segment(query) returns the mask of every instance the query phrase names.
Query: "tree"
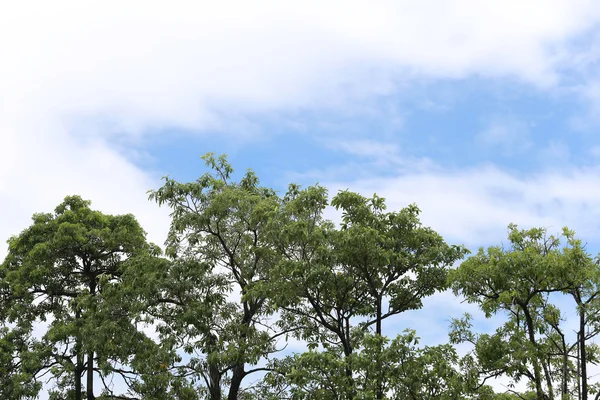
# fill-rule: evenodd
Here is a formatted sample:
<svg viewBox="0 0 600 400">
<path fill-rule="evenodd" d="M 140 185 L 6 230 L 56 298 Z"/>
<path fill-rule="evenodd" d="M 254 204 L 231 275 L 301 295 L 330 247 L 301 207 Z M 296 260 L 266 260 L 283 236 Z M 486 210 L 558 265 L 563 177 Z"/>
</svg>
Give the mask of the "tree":
<svg viewBox="0 0 600 400">
<path fill-rule="evenodd" d="M 332 205 L 343 212 L 341 233 L 336 244 L 338 259 L 346 273 L 359 277 L 361 285 L 364 289 L 365 308 L 362 312 L 368 319 L 362 326 L 363 330 L 374 324 L 376 335 L 382 336 L 382 323 L 386 318 L 406 311 L 422 308 L 422 299 L 444 288 L 446 284 L 448 267 L 463 257 L 466 251 L 463 247 L 447 245 L 441 236 L 431 229 L 422 225 L 418 218 L 420 211 L 416 205 L 411 205 L 397 212 L 386 212 L 385 200 L 375 195 L 368 199 L 356 193 L 342 191 L 336 195 L 332 201 Z M 380 382 L 377 391 L 377 399 L 383 399 L 383 389 Z M 389 307 L 384 311 L 384 302 L 387 298 Z M 384 378 L 375 376 L 375 381 L 379 382 Z M 376 355 L 376 363 L 381 363 Z"/>
<path fill-rule="evenodd" d="M 277 259 L 269 240 L 273 237 L 271 220 L 279 205 L 280 200 L 274 191 L 260 186 L 255 174 L 249 170 L 238 183 L 232 180 L 233 169 L 224 155 L 217 158 L 210 152 L 202 158 L 214 172 L 204 174 L 195 182 L 181 183 L 167 177 L 162 188 L 150 192 L 150 198 L 160 205 L 167 204 L 172 210 L 172 221 L 167 243 L 167 255 L 177 262 L 165 281 L 167 285 L 159 298 L 163 306 L 151 311 L 162 320 L 163 338 L 180 337 L 180 343 L 188 353 L 196 353 L 183 368 L 203 383 L 211 400 L 221 399 L 224 388 L 230 400 L 238 399 L 243 392 L 242 381 L 252 373 L 268 369 L 256 365 L 275 350 L 276 339 L 281 333 L 272 331 L 265 320 L 270 314 L 267 297 L 248 297 L 248 290 L 252 284 L 268 278 L 268 271 Z M 189 280 L 199 284 L 189 286 Z M 255 366 L 247 370 L 247 365 Z"/>
<path fill-rule="evenodd" d="M 291 185 L 279 213 L 276 247 L 284 258 L 271 272 L 271 281 L 262 283 L 262 290 L 266 290 L 276 308 L 282 312 L 282 320 L 286 327 L 298 327 L 297 336 L 308 341 L 311 349 L 322 347 L 325 352 L 318 354 L 309 353 L 299 356 L 317 367 L 329 359 L 344 370 L 345 379 L 336 390 L 339 394 L 337 398 L 354 398 L 366 388 L 359 388 L 353 362 L 366 334 L 372 330 L 377 337 L 382 337 L 382 321 L 401 312 L 421 308 L 423 298 L 445 287 L 448 266 L 464 254 L 465 250 L 461 247 L 447 245 L 439 235 L 429 228 L 423 227 L 418 219 L 419 209 L 414 205 L 397 212 L 385 212 L 384 200 L 376 196 L 370 199 L 348 191 L 341 192 L 333 198 L 331 204 L 343 212 L 341 229 L 337 229 L 322 217 L 323 209 L 328 205 L 327 190 L 318 186 L 300 190 L 298 186 Z M 368 378 L 376 383 L 375 399 L 384 397 L 383 349 L 370 353 L 377 367 Z M 338 380 L 322 377 L 332 383 Z"/>
<path fill-rule="evenodd" d="M 578 361 L 581 369 L 580 373 L 581 385 L 581 400 L 587 400 L 589 392 L 588 383 L 587 365 L 590 360 L 588 352 L 588 341 L 600 333 L 600 270 L 598 266 L 599 257 L 595 260 L 587 253 L 581 240 L 576 238 L 573 231 L 565 229 L 563 233 L 567 241 L 567 245 L 563 251 L 565 267 L 571 272 L 569 279 L 570 287 L 564 291 L 572 296 L 576 304 L 579 317 L 579 330 L 577 334 L 577 345 L 579 350 Z"/>
<path fill-rule="evenodd" d="M 453 329 L 454 342 L 469 341 L 473 342 L 483 373 L 493 376 L 505 373 L 515 379 L 528 378 L 535 389 L 537 398 L 541 400 L 548 396 L 554 398 L 552 367 L 556 363 L 564 373 L 564 362 L 554 363 L 551 352 L 552 344 L 548 337 L 553 326 L 558 327 L 560 316 L 558 309 L 549 304 L 549 294 L 571 290 L 574 284 L 573 277 L 581 276 L 580 268 L 566 262 L 560 247 L 560 237 L 548 236 L 545 229 L 535 228 L 528 230 L 519 230 L 516 225 L 509 225 L 510 248 L 506 249 L 498 246 L 489 247 L 486 252 L 482 247 L 477 254 L 464 261 L 451 275 L 451 285 L 455 294 L 464 296 L 468 302 L 478 304 L 488 317 L 502 311 L 508 312 L 509 320 L 493 334 L 475 336 L 470 333 L 468 320 L 455 321 Z M 562 235 L 568 238 L 568 232 L 565 228 Z"/>
<path fill-rule="evenodd" d="M 49 372 L 54 376 L 56 384 L 54 397 L 94 400 L 94 379 L 97 375 L 103 383 L 107 374 L 116 373 L 135 356 L 135 349 L 154 343 L 135 327 L 135 315 L 128 315 L 126 305 L 114 303 L 109 296 L 119 287 L 120 278 L 132 258 L 158 251 L 146 242 L 145 233 L 132 215 L 108 215 L 90 209 L 90 203 L 77 196 L 69 196 L 51 213 L 35 214 L 31 226 L 9 240 L 8 254 L 0 269 L 5 300 L 1 314 L 5 323 L 15 326 L 20 336 L 19 341 L 10 334 L 3 337 L 3 343 L 16 346 L 18 362 L 13 366 L 26 375 L 31 373 L 33 364 L 33 382 L 41 374 Z M 32 339 L 32 330 L 42 328 L 41 322 L 48 325 L 39 343 Z M 28 347 L 28 351 L 22 352 L 23 345 Z M 40 386 L 34 384 L 32 391 Z"/>
</svg>

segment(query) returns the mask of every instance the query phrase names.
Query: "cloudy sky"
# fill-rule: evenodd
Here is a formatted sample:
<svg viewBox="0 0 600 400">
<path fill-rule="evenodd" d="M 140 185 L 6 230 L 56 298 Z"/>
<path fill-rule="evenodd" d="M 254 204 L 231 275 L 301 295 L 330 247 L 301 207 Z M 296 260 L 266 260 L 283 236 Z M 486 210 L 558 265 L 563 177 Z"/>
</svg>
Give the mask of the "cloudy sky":
<svg viewBox="0 0 600 400">
<path fill-rule="evenodd" d="M 320 182 L 334 191 L 345 188 L 386 197 L 391 209 L 416 202 L 423 211 L 422 219 L 453 243 L 463 243 L 472 248 L 503 242 L 510 221 L 525 226 L 540 225 L 557 230 L 566 225 L 576 230 L 595 252 L 600 249 L 600 68 L 600 8 L 594 0 L 511 0 L 482 2 L 477 0 L 285 1 L 51 1 L 4 1 L 0 5 L 0 207 L 3 211 L 0 236 L 5 238 L 27 227 L 33 212 L 50 211 L 68 194 L 80 194 L 106 213 L 135 213 L 154 241 L 162 244 L 168 224 L 167 212 L 148 202 L 146 190 L 159 187 L 162 175 L 190 181 L 205 171 L 200 156 L 206 152 L 227 153 L 237 170 L 255 169 L 265 184 L 282 190 L 292 181 L 306 185 Z"/>
</svg>

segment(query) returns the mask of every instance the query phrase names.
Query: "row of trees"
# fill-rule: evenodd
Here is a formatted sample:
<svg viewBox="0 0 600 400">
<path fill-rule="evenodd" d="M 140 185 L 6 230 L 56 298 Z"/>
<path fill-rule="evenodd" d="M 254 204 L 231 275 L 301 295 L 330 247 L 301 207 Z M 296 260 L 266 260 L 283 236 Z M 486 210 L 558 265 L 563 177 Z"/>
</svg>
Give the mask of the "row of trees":
<svg viewBox="0 0 600 400">
<path fill-rule="evenodd" d="M 204 156 L 211 171 L 189 184 L 166 178 L 163 187 L 150 192 L 150 199 L 170 208 L 172 220 L 164 251 L 146 240 L 144 231 L 132 215 L 112 216 L 96 211 L 78 196 L 70 196 L 51 213 L 34 215 L 32 225 L 8 241 L 8 255 L 0 267 L 0 399 L 34 399 L 47 383 L 50 399 L 400 399 L 587 399 L 599 389 L 590 383 L 587 367 L 597 361 L 598 349 L 592 339 L 600 330 L 600 271 L 594 259 L 569 229 L 556 238 L 542 229 L 522 230 L 509 226 L 509 246 L 481 249 L 454 268 L 450 268 L 469 253 L 463 246 L 448 245 L 439 234 L 419 222 L 419 210 L 414 204 L 394 213 L 386 210 L 384 199 L 341 190 L 330 202 L 326 188 L 290 186 L 285 196 L 262 186 L 251 170 L 236 182 L 226 157 Z M 503 315 L 506 320 L 492 333 L 476 333 L 469 315 L 451 322 L 448 345 L 419 346 L 415 329 L 391 338 L 382 323 L 401 313 L 422 308 L 422 299 L 446 288 L 482 309 L 486 316 Z M 495 394 L 487 379 L 500 376 L 529 384 L 530 392 Z M 568 305 L 579 317 L 577 341 L 569 343 L 563 313 Z M 338 226 L 322 216 L 329 205 L 342 212 Z M 453 345 L 469 342 L 471 351 L 460 356 Z"/>
</svg>

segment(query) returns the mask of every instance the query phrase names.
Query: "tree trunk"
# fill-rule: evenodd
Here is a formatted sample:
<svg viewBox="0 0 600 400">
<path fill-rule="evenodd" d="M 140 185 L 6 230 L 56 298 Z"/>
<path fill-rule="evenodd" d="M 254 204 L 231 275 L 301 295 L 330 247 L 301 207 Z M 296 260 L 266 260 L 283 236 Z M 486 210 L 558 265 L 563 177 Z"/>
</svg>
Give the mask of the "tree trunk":
<svg viewBox="0 0 600 400">
<path fill-rule="evenodd" d="M 75 386 L 75 400 L 83 400 L 82 383 L 81 381 L 83 369 L 83 356 L 79 353 L 80 350 L 76 350 L 77 353 L 76 358 L 77 358 L 75 372 L 74 370 Z M 80 349 L 80 345 L 78 343 L 75 348 Z"/>
<path fill-rule="evenodd" d="M 577 338 L 579 358 L 580 374 L 578 377 L 580 380 L 581 395 L 580 396 L 581 400 L 588 400 L 587 365 L 586 340 L 585 338 L 586 316 L 586 308 L 587 302 L 583 301 L 580 288 L 577 288 L 571 291 L 571 294 L 579 308 L 579 330 Z"/>
<path fill-rule="evenodd" d="M 81 380 L 84 369 L 83 362 L 83 356 L 81 353 L 81 341 L 79 337 L 76 337 L 75 350 L 76 361 L 76 365 L 74 373 L 75 396 L 75 400 L 83 400 L 82 384 Z M 75 319 L 78 323 L 81 316 L 80 311 L 76 308 L 75 315 Z"/>
<path fill-rule="evenodd" d="M 342 332 L 344 333 L 339 335 L 342 342 L 344 352 L 345 360 L 345 370 L 347 390 L 347 399 L 350 400 L 354 399 L 356 396 L 355 389 L 355 385 L 353 377 L 353 372 L 349 362 L 351 356 L 353 352 L 352 345 L 350 339 L 350 324 L 349 317 L 346 317 L 344 323 L 345 321 L 345 327 L 342 323 Z"/>
<path fill-rule="evenodd" d="M 377 400 L 383 400 L 383 373 L 382 369 L 383 369 L 381 358 L 382 349 L 381 348 L 381 342 L 377 354 L 377 360 L 376 391 L 376 396 Z M 382 297 L 378 295 L 377 300 L 376 319 L 377 317 L 376 326 L 376 334 L 378 337 L 378 339 L 381 339 L 382 333 Z"/>
<path fill-rule="evenodd" d="M 229 391 L 228 400 L 237 400 L 239 393 L 242 381 L 246 374 L 243 363 L 237 365 L 233 368 L 233 372 Z"/>
<path fill-rule="evenodd" d="M 235 364 L 232 370 L 232 376 L 228 396 L 228 400 L 237 400 L 242 381 L 246 375 L 245 368 L 245 358 L 243 355 L 241 359 L 237 364 Z M 240 344 L 246 345 L 247 335 L 244 329 L 250 329 L 252 322 L 252 318 L 255 314 L 255 303 L 253 304 L 245 300 L 243 303 L 244 314 L 241 323 L 242 327 L 242 331 L 240 335 Z M 242 293 L 245 293 L 245 288 L 242 286 Z"/>
<path fill-rule="evenodd" d="M 564 336 L 561 334 L 562 345 L 563 349 L 563 356 L 562 375 L 561 388 L 562 398 L 567 398 L 568 394 L 568 351 Z"/>
<path fill-rule="evenodd" d="M 578 333 L 576 344 L 577 342 L 577 385 L 578 395 L 577 399 L 580 400 L 581 398 L 581 386 L 580 361 L 580 350 L 579 335 Z"/>
<path fill-rule="evenodd" d="M 221 400 L 221 390 L 220 385 L 216 386 L 212 386 L 212 384 L 209 388 L 209 390 L 210 400 Z"/>
<path fill-rule="evenodd" d="M 541 370 L 537 354 L 533 355 L 532 362 L 534 370 L 534 383 L 536 391 L 536 396 L 537 400 L 545 400 L 545 395 L 543 390 L 542 383 Z M 533 321 L 529 311 L 526 306 L 521 305 L 526 319 L 528 335 L 529 340 L 536 348 L 535 334 L 534 330 Z"/>
<path fill-rule="evenodd" d="M 208 388 L 209 392 L 210 400 L 221 400 L 222 396 L 221 385 L 221 379 L 222 375 L 219 369 L 218 364 L 213 361 L 208 361 L 208 373 L 209 377 L 208 382 Z M 207 345 L 210 350 L 215 351 L 217 339 L 216 336 L 209 332 L 208 341 Z M 210 359 L 212 357 L 206 357 Z"/>
<path fill-rule="evenodd" d="M 87 377 L 86 386 L 87 400 L 95 400 L 93 384 L 94 372 L 94 362 L 93 360 L 94 356 L 94 352 L 89 352 L 87 358 L 88 358 L 87 367 Z"/>
<path fill-rule="evenodd" d="M 587 369 L 587 358 L 586 351 L 585 328 L 585 314 L 584 310 L 581 310 L 580 315 L 580 328 L 578 336 L 580 351 L 581 375 L 581 394 L 582 392 L 581 400 L 588 400 Z"/>
<path fill-rule="evenodd" d="M 89 350 L 87 357 L 87 373 L 86 388 L 87 400 L 95 400 L 93 384 L 94 379 L 94 352 Z M 96 292 L 96 276 L 90 273 L 89 280 L 90 278 L 89 285 L 90 295 L 94 296 Z M 93 310 L 95 308 L 92 304 Z M 89 272 L 89 266 L 88 269 Z"/>
<path fill-rule="evenodd" d="M 552 378 L 550 374 L 550 372 L 549 365 L 545 362 L 542 364 L 546 380 L 547 387 L 548 391 L 548 399 L 550 400 L 554 400 L 554 394 L 552 382 Z"/>
</svg>

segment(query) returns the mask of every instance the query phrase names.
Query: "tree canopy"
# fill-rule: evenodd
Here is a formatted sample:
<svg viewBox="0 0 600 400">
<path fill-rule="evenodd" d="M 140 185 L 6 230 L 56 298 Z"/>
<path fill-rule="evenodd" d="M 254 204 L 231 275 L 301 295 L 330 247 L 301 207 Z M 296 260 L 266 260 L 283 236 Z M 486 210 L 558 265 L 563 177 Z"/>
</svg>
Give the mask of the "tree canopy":
<svg viewBox="0 0 600 400">
<path fill-rule="evenodd" d="M 69 195 L 52 212 L 34 214 L 31 225 L 8 240 L 8 252 L 0 267 L 0 399 L 35 399 L 44 391 L 50 399 L 202 399 L 219 400 L 284 399 L 363 400 L 472 399 L 486 400 L 599 398 L 600 386 L 588 369 L 599 360 L 595 337 L 600 331 L 600 266 L 577 235 L 565 227 L 557 236 L 542 226 L 524 229 L 508 225 L 508 245 L 483 247 L 471 255 L 463 245 L 451 244 L 420 220 L 421 211 L 414 203 L 397 210 L 387 210 L 385 199 L 345 190 L 332 194 L 322 185 L 303 187 L 291 183 L 283 193 L 263 185 L 253 170 L 237 175 L 225 156 L 204 155 L 208 171 L 190 183 L 166 177 L 162 186 L 149 192 L 149 199 L 171 211 L 171 225 L 163 249 L 147 241 L 145 232 L 133 215 L 109 215 L 91 208 L 91 201 Z M 484 330 L 472 315 L 456 316 L 439 311 L 440 316 L 449 320 L 448 343 L 421 345 L 423 327 L 399 316 L 420 314 L 428 297 L 450 290 L 457 301 L 475 304 L 496 326 Z M 490 385 L 499 376 L 510 383 L 497 393 Z"/>
<path fill-rule="evenodd" d="M 121 369 L 122 364 L 142 365 L 146 362 L 138 359 L 145 352 L 141 349 L 155 344 L 134 324 L 138 316 L 123 303 L 116 301 L 124 291 L 136 289 L 122 284 L 121 277 L 137 257 L 158 253 L 158 248 L 146 242 L 144 231 L 132 215 L 111 216 L 91 209 L 90 203 L 77 196 L 69 196 L 51 213 L 34 214 L 32 225 L 8 241 L 8 255 L 0 267 L 3 295 L 2 309 L 4 356 L 13 357 L 2 377 L 12 383 L 4 387 L 9 398 L 28 398 L 39 389 L 41 377 L 48 374 L 53 376 L 55 384 L 51 391 L 51 398 L 94 398 L 94 380 L 99 379 L 103 385 L 102 392 L 108 395 L 112 390 L 105 380 L 113 374 L 127 374 Z"/>
</svg>

